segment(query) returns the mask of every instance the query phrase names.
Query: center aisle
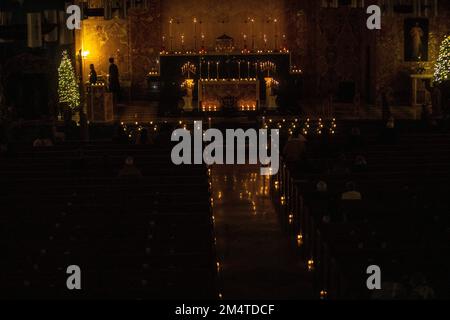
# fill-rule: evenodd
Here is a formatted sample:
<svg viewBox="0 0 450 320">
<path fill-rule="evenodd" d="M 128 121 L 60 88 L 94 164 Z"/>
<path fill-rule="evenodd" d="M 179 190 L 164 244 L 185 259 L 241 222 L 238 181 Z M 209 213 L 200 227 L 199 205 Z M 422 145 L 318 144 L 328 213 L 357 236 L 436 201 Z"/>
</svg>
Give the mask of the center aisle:
<svg viewBox="0 0 450 320">
<path fill-rule="evenodd" d="M 219 259 L 223 298 L 227 300 L 232 299 L 307 299 L 313 297 L 312 276 L 306 270 L 305 264 L 300 258 L 290 243 L 288 235 L 282 231 L 276 211 L 269 197 L 269 178 L 260 175 L 259 166 L 243 165 L 217 166 L 212 168 L 212 183 L 217 250 L 217 255 Z"/>
</svg>

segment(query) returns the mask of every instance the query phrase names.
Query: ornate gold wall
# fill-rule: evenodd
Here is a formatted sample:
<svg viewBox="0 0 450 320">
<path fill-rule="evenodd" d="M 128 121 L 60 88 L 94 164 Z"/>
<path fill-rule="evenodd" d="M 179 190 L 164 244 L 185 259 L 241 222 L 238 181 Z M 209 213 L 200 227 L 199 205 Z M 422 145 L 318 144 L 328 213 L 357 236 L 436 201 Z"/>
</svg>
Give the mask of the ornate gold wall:
<svg viewBox="0 0 450 320">
<path fill-rule="evenodd" d="M 159 54 L 161 46 L 161 0 L 149 0 L 149 5 L 148 9 L 131 9 L 128 16 L 130 37 L 131 61 L 133 95 L 138 97 L 145 96 L 146 89 L 147 85 L 146 80 L 146 76 L 149 72 L 158 68 L 159 58 Z"/>
<path fill-rule="evenodd" d="M 113 56 L 119 68 L 121 80 L 125 87 L 131 85 L 133 95 L 138 98 L 146 94 L 146 75 L 153 69 L 158 67 L 159 50 L 161 45 L 161 41 L 160 0 L 150 0 L 149 5 L 147 9 L 129 9 L 127 19 L 121 19 L 117 16 L 110 20 L 105 20 L 102 18 L 91 18 L 84 20 L 81 31 L 77 32 L 77 37 L 76 50 L 89 51 L 89 55 L 84 60 L 84 73 L 86 81 L 89 72 L 89 66 L 92 62 L 96 67 L 98 75 L 107 76 L 109 65 L 108 59 Z"/>
<path fill-rule="evenodd" d="M 105 20 L 102 18 L 90 18 L 83 21 L 81 32 L 82 37 L 77 37 L 77 51 L 81 49 L 90 53 L 84 60 L 84 75 L 89 74 L 89 64 L 94 64 L 96 68 L 98 75 L 107 75 L 109 66 L 108 58 L 114 57 L 122 78 L 125 79 L 130 79 L 130 45 L 128 29 L 128 24 L 126 20 L 115 18 L 111 20 Z"/>
</svg>

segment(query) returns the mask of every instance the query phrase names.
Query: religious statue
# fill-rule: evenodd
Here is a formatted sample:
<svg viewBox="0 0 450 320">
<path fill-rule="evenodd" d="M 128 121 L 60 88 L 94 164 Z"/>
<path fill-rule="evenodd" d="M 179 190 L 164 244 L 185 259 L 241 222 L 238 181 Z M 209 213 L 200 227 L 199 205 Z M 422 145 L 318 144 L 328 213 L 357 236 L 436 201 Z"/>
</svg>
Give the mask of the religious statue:
<svg viewBox="0 0 450 320">
<path fill-rule="evenodd" d="M 405 61 L 428 61 L 428 50 L 429 28 L 429 20 L 420 18 L 422 19 L 405 19 L 404 36 L 404 41 L 405 45 L 404 49 L 405 55 Z"/>
<path fill-rule="evenodd" d="M 421 60 L 422 58 L 423 42 L 424 32 L 422 28 L 420 26 L 418 22 L 416 22 L 416 24 L 411 28 L 410 33 L 412 49 L 412 58 L 416 59 L 417 60 Z"/>
</svg>

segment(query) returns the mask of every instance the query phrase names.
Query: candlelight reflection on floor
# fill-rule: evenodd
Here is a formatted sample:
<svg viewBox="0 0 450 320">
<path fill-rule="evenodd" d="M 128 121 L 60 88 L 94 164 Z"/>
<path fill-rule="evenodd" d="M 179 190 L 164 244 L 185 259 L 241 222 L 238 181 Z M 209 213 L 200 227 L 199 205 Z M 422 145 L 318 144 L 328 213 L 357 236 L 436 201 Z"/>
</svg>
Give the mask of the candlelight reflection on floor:
<svg viewBox="0 0 450 320">
<path fill-rule="evenodd" d="M 261 176 L 259 166 L 246 165 L 242 166 L 218 166 L 212 167 L 211 174 L 216 236 L 217 253 L 221 266 L 221 275 L 224 299 L 290 299 L 309 298 L 312 291 L 311 276 L 304 268 L 305 262 L 300 259 L 293 247 L 289 245 L 289 236 L 281 230 L 276 212 L 269 195 L 270 179 L 266 176 Z"/>
</svg>

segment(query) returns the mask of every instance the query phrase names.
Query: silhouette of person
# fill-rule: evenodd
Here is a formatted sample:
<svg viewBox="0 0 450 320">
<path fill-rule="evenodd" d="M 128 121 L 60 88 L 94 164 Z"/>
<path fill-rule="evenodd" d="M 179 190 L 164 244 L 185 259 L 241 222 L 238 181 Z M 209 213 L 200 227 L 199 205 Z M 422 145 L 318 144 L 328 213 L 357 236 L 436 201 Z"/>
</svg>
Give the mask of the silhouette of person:
<svg viewBox="0 0 450 320">
<path fill-rule="evenodd" d="M 119 71 L 117 66 L 114 62 L 114 58 L 110 58 L 109 60 L 110 64 L 109 69 L 109 90 L 114 94 L 115 98 L 119 99 L 120 88 L 119 75 Z"/>
<path fill-rule="evenodd" d="M 97 83 L 97 73 L 95 69 L 94 64 L 90 64 L 90 68 L 89 81 L 91 85 Z"/>
</svg>

